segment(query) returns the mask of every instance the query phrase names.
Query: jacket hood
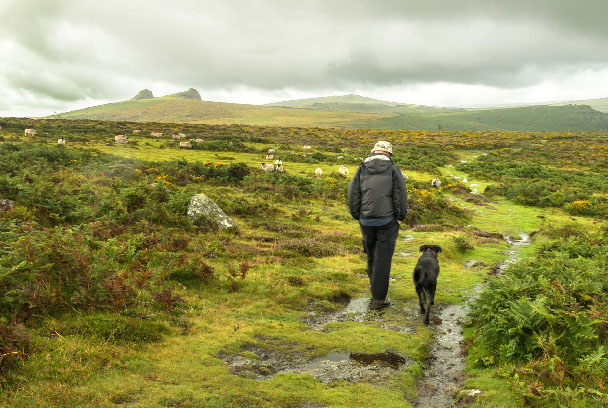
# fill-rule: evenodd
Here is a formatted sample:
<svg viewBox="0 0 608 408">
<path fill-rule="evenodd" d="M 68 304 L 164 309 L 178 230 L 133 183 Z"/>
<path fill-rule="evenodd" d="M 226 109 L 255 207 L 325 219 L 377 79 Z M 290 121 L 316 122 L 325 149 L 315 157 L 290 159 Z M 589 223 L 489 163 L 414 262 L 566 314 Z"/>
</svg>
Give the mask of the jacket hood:
<svg viewBox="0 0 608 408">
<path fill-rule="evenodd" d="M 370 173 L 373 174 L 384 172 L 392 163 L 391 159 L 387 156 L 383 154 L 371 154 L 364 160 L 363 164 Z"/>
</svg>

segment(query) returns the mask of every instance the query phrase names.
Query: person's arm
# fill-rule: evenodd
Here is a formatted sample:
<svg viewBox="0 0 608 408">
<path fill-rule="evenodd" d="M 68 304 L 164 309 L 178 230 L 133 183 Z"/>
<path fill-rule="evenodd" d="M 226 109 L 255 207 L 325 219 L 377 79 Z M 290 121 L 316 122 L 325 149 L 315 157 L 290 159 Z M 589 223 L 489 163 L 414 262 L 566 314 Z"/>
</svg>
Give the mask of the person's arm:
<svg viewBox="0 0 608 408">
<path fill-rule="evenodd" d="M 406 183 L 404 178 L 400 170 L 395 166 L 393 170 L 393 202 L 394 208 L 396 215 L 397 221 L 400 222 L 404 220 L 406 216 L 407 212 L 407 194 Z"/>
<path fill-rule="evenodd" d="M 349 185 L 348 194 L 348 204 L 349 210 L 351 214 L 354 219 L 359 220 L 360 215 L 361 201 L 360 176 L 361 165 L 357 170 L 354 176 Z"/>
</svg>

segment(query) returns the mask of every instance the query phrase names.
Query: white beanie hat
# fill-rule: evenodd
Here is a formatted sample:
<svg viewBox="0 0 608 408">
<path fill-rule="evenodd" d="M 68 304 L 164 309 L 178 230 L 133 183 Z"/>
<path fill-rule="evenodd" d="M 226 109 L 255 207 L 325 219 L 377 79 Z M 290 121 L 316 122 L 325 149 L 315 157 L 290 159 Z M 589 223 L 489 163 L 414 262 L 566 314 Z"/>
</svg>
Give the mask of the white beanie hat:
<svg viewBox="0 0 608 408">
<path fill-rule="evenodd" d="M 384 141 L 378 141 L 375 145 L 371 151 L 372 153 L 379 150 L 388 152 L 388 153 L 392 154 L 392 145 L 390 142 Z"/>
</svg>

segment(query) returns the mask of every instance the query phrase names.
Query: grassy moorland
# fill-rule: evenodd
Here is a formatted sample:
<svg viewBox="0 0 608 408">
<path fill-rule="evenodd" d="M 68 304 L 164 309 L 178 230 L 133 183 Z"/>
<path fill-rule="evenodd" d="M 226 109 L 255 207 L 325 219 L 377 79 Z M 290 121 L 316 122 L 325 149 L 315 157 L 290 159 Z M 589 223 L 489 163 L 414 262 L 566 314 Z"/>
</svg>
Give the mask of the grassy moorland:
<svg viewBox="0 0 608 408">
<path fill-rule="evenodd" d="M 608 114 L 583 105 L 549 106 L 532 106 L 513 108 L 469 110 L 451 109 L 392 103 L 352 95 L 341 97 L 315 98 L 308 100 L 300 100 L 262 106 L 194 100 L 171 96 L 111 103 L 60 114 L 62 119 L 87 119 L 120 121 L 201 123 L 212 124 L 236 124 L 262 126 L 304 126 L 371 129 L 405 129 L 471 131 L 608 131 Z"/>
<path fill-rule="evenodd" d="M 496 407 L 605 406 L 607 399 L 604 380 L 608 376 L 607 197 L 608 156 L 605 133 L 561 133 L 384 131 L 55 120 L 0 119 L 0 199 L 14 200 L 14 208 L 0 215 L 0 407 L 112 407 L 124 405 L 143 407 L 347 407 L 404 407 L 415 403 L 433 339 L 442 322 L 423 326 L 411 277 L 419 245 L 433 243 L 443 246 L 436 308 L 465 301 L 479 284 L 486 283 L 473 306 L 466 330 L 467 369 L 463 389 L 481 391 L 474 397 L 455 392 L 461 406 Z M 337 175 L 338 165 L 346 164 L 352 175 L 361 159 L 378 138 L 395 144 L 395 160 L 408 176 L 409 211 L 395 253 L 389 294 L 394 305 L 380 313 L 344 308 L 369 295 L 358 227 L 346 211 L 345 196 L 349 179 Z M 238 223 L 238 230 L 220 233 L 211 223 L 191 223 L 185 214 L 191 195 L 204 191 Z M 399 355 L 399 366 L 339 365 L 337 371 L 317 359 L 346 352 L 364 356 Z M 509 246 L 499 235 L 532 234 L 532 245 L 521 250 L 519 262 L 495 277 L 496 266 L 508 256 Z M 258 169 L 269 146 L 275 148 L 287 172 L 269 175 Z M 175 131 L 206 140 L 185 152 L 168 136 Z M 115 134 L 129 134 L 129 145 L 116 146 Z M 439 190 L 429 188 L 430 180 L 439 175 L 444 183 Z M 23 137 L 25 127 L 37 128 L 36 136 Z M 150 131 L 166 132 L 162 138 L 151 138 Z M 313 176 L 316 166 L 324 170 L 322 178 Z M 66 139 L 66 147 L 55 145 L 58 138 Z M 467 183 L 449 176 L 467 177 Z"/>
</svg>

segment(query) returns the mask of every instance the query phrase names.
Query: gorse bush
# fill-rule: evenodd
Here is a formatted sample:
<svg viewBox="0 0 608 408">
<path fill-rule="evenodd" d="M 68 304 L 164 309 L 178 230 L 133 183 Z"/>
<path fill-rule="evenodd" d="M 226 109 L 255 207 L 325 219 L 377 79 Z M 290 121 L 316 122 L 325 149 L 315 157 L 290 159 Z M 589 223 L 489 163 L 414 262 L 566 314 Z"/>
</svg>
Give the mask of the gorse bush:
<svg viewBox="0 0 608 408">
<path fill-rule="evenodd" d="M 406 224 L 412 226 L 423 224 L 461 225 L 469 220 L 469 216 L 464 209 L 450 202 L 441 192 L 434 190 L 419 189 L 411 187 L 411 183 L 407 186 L 408 208 L 408 212 L 405 219 Z"/>
<path fill-rule="evenodd" d="M 589 402 L 607 400 L 603 382 L 608 376 L 608 273 L 606 266 L 608 259 L 608 238 L 604 235 L 592 235 L 580 233 L 543 245 L 533 260 L 512 266 L 499 278 L 493 278 L 473 306 L 471 317 L 475 330 L 472 340 L 474 346 L 476 363 L 486 366 L 517 362 L 523 364 L 514 369 L 519 379 L 516 385 L 536 396 L 538 401 L 567 405 L 578 398 L 587 398 Z"/>
</svg>

